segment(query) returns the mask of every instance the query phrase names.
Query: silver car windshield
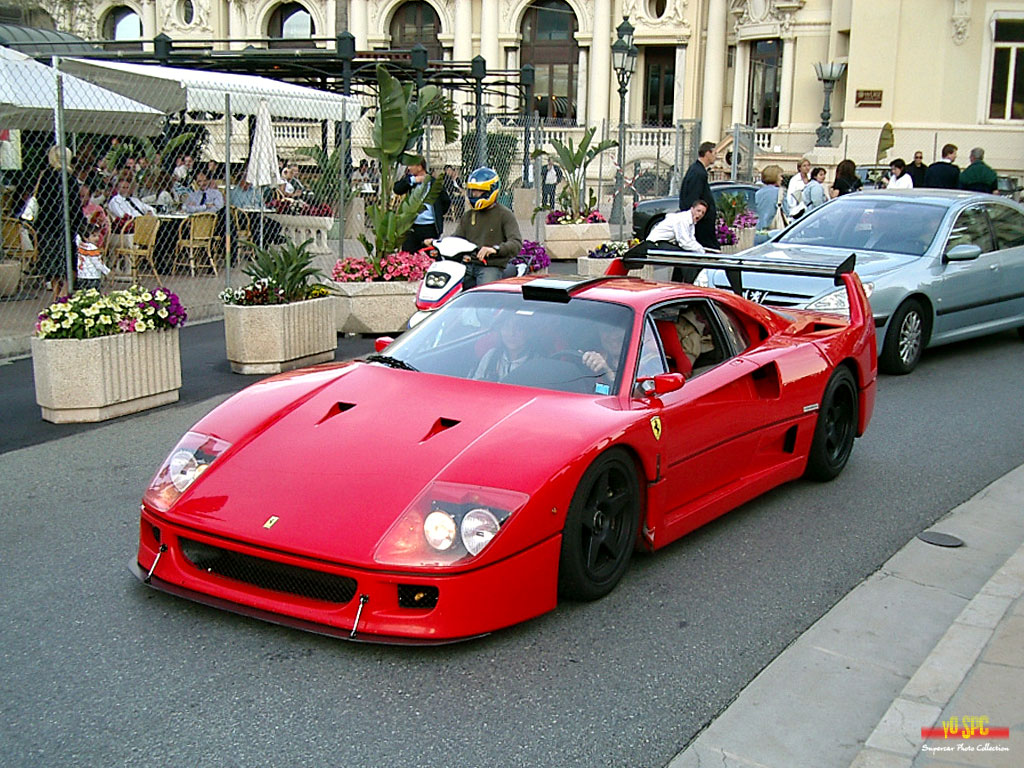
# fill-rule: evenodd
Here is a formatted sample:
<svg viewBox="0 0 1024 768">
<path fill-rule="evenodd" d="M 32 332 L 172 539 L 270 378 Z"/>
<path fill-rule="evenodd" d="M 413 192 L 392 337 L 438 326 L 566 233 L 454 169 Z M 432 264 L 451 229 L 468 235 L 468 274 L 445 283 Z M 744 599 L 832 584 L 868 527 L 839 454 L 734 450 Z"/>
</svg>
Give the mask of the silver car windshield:
<svg viewBox="0 0 1024 768">
<path fill-rule="evenodd" d="M 776 241 L 784 244 L 832 247 L 853 250 L 880 251 L 919 256 L 923 255 L 935 239 L 947 210 L 944 206 L 906 200 L 873 198 L 860 195 L 850 195 L 838 199 L 800 220 Z"/>
<path fill-rule="evenodd" d="M 574 298 L 567 303 L 523 299 L 520 293 L 476 290 L 463 294 L 407 332 L 385 350 L 384 354 L 420 371 L 464 378 L 586 394 L 608 395 L 616 392 L 623 376 L 634 312 L 625 305 Z"/>
</svg>

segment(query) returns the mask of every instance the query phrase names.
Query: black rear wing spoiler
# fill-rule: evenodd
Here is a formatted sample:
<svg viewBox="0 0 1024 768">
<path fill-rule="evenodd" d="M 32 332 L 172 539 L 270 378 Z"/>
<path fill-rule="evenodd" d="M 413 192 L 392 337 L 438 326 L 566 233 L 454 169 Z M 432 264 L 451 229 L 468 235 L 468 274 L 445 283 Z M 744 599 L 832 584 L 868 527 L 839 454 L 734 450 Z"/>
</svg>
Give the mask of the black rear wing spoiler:
<svg viewBox="0 0 1024 768">
<path fill-rule="evenodd" d="M 642 243 L 623 255 L 620 259 L 627 270 L 639 269 L 647 265 L 679 267 L 694 267 L 702 269 L 722 269 L 735 275 L 735 282 L 739 284 L 738 273 L 748 272 L 771 273 L 832 278 L 837 286 L 843 284 L 842 275 L 855 271 L 856 254 L 852 254 L 837 264 L 828 264 L 782 260 L 773 260 L 717 254 L 705 254 L 655 246 L 644 248 Z"/>
</svg>

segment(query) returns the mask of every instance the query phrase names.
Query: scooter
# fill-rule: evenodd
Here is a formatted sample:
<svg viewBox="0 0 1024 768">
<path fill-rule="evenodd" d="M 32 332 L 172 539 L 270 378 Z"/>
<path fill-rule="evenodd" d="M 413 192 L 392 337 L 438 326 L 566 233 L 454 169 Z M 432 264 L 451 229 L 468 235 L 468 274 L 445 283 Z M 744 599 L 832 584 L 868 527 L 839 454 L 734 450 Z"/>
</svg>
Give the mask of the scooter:
<svg viewBox="0 0 1024 768">
<path fill-rule="evenodd" d="M 466 264 L 466 257 L 474 258 L 480 247 L 463 238 L 451 236 L 435 240 L 428 246 L 422 250 L 435 260 L 425 274 L 417 291 L 415 302 L 417 311 L 409 320 L 408 327 L 416 327 L 427 315 L 454 298 L 462 289 L 467 269 Z"/>
</svg>

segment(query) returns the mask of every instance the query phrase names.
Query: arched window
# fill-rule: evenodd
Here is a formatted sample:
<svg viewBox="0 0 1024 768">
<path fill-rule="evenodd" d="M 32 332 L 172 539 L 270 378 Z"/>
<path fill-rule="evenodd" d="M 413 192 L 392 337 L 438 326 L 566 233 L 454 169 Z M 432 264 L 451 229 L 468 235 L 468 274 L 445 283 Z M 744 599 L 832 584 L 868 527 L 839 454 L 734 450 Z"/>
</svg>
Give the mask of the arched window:
<svg viewBox="0 0 1024 768">
<path fill-rule="evenodd" d="M 431 5 L 425 1 L 406 2 L 396 10 L 389 27 L 392 49 L 403 50 L 410 49 L 419 42 L 428 50 L 428 59 L 443 59 L 442 46 L 438 39 L 441 29 L 439 17 Z"/>
<path fill-rule="evenodd" d="M 58 29 L 51 15 L 41 8 L 31 8 L 25 12 L 25 26 L 42 29 L 54 30 Z"/>
<path fill-rule="evenodd" d="M 268 31 L 269 44 L 271 48 L 295 48 L 316 47 L 312 39 L 316 32 L 312 17 L 308 10 L 301 4 L 292 2 L 280 5 L 274 11 L 269 20 Z"/>
<path fill-rule="evenodd" d="M 142 26 L 141 18 L 137 12 L 128 6 L 115 6 L 105 15 L 102 25 L 102 38 L 112 43 L 105 46 L 108 50 L 141 50 Z"/>
<path fill-rule="evenodd" d="M 525 13 L 521 27 L 521 64 L 532 64 L 535 69 L 535 101 L 534 108 L 542 118 L 553 118 L 571 121 L 576 119 L 576 99 L 579 51 L 575 38 L 578 26 L 575 14 L 567 2 L 560 0 L 536 0 Z"/>
</svg>

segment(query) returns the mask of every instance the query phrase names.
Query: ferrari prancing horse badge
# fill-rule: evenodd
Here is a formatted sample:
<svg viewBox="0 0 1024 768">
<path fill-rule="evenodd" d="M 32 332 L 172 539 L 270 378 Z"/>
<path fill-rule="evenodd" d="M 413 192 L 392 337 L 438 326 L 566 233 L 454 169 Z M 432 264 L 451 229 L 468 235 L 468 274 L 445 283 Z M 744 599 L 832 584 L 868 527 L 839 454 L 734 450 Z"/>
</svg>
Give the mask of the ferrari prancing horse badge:
<svg viewBox="0 0 1024 768">
<path fill-rule="evenodd" d="M 652 431 L 656 440 L 660 440 L 662 432 L 662 425 L 661 421 L 660 416 L 653 416 L 650 420 Z"/>
</svg>

